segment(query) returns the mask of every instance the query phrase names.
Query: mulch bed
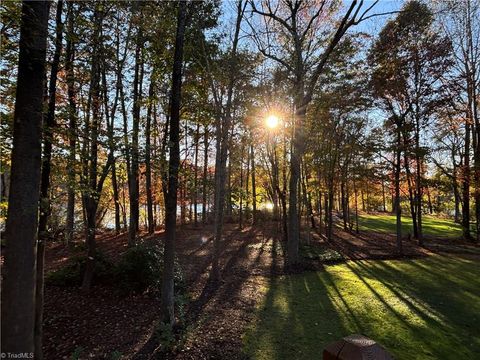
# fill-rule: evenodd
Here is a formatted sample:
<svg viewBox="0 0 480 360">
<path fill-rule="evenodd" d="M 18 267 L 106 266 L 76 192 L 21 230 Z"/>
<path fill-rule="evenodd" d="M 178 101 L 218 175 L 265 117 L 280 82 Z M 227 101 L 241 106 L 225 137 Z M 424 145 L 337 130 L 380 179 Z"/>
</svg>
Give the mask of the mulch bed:
<svg viewBox="0 0 480 360">
<path fill-rule="evenodd" d="M 163 353 L 153 333 L 159 318 L 159 306 L 158 295 L 149 293 L 133 296 L 122 296 L 112 287 L 95 285 L 88 294 L 84 294 L 77 288 L 47 286 L 45 292 L 44 359 L 69 359 L 76 353 L 78 359 L 98 358 L 103 359 L 129 358 L 138 359 L 242 359 L 242 335 L 253 319 L 256 306 L 262 298 L 269 277 L 283 274 L 283 251 L 279 224 L 271 222 L 239 230 L 236 224 L 225 224 L 224 249 L 221 256 L 222 281 L 212 284 L 208 278 L 213 247 L 211 225 L 195 228 L 189 225 L 179 229 L 176 252 L 186 276 L 187 288 L 191 300 L 186 309 L 184 331 L 181 344 L 167 354 Z M 395 237 L 387 234 L 361 232 L 360 236 L 335 228 L 335 236 L 331 243 L 326 242 L 323 236 L 313 231 L 309 237 L 311 245 L 329 247 L 339 252 L 347 259 L 385 259 L 398 258 L 395 249 Z M 421 248 L 411 239 L 404 241 L 404 257 L 423 257 L 439 251 L 470 252 L 472 245 L 457 241 L 427 239 L 425 248 Z M 104 233 L 97 236 L 98 247 L 114 262 L 127 248 L 127 234 Z M 46 270 L 50 271 L 61 268 L 73 254 L 61 244 L 52 243 L 48 247 L 46 253 Z M 163 231 L 150 236 L 143 235 L 146 242 L 163 243 Z M 310 262 L 304 269 L 322 269 L 322 264 Z"/>
</svg>

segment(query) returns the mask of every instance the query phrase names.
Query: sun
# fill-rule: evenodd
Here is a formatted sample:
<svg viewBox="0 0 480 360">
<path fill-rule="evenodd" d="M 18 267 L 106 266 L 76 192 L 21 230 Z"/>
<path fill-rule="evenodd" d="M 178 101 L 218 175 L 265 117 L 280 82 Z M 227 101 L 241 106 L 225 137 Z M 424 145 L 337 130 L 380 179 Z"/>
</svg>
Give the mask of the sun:
<svg viewBox="0 0 480 360">
<path fill-rule="evenodd" d="M 269 115 L 266 119 L 266 124 L 269 128 L 273 129 L 277 127 L 279 123 L 279 119 L 277 116 L 273 115 Z"/>
</svg>

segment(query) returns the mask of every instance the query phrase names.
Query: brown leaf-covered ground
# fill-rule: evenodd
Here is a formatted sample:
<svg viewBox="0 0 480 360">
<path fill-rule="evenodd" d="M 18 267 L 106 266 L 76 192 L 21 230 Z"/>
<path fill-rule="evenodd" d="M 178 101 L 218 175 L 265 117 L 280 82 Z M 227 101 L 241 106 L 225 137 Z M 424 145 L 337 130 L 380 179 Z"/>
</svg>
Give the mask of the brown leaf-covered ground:
<svg viewBox="0 0 480 360">
<path fill-rule="evenodd" d="M 98 358 L 113 359 L 117 358 L 150 359 L 164 358 L 177 359 L 244 359 L 242 352 L 242 334 L 253 318 L 256 304 L 261 300 L 269 277 L 283 273 L 283 250 L 280 224 L 269 222 L 239 230 L 236 224 L 226 224 L 221 261 L 222 281 L 213 285 L 208 279 L 212 250 L 212 226 L 193 227 L 189 225 L 178 229 L 177 254 L 186 276 L 187 287 L 190 301 L 186 308 L 181 340 L 168 354 L 163 352 L 153 331 L 158 326 L 159 308 L 158 296 L 152 293 L 126 296 L 120 294 L 112 287 L 95 285 L 88 295 L 75 288 L 47 286 L 45 292 L 44 359 L 70 359 L 74 353 L 79 359 Z M 336 229 L 333 243 L 326 243 L 322 235 L 315 232 L 303 235 L 312 246 L 335 249 L 348 259 L 389 258 L 397 257 L 395 250 L 395 237 L 390 235 L 364 232 L 358 235 Z M 449 249 L 459 253 L 471 246 L 460 241 L 445 242 L 428 239 L 425 248 L 420 248 L 412 240 L 404 240 L 405 257 L 427 256 L 434 251 Z M 97 236 L 99 248 L 113 260 L 117 259 L 127 248 L 126 234 L 105 233 Z M 54 243 L 48 246 L 46 254 L 47 272 L 60 268 L 73 256 L 62 244 Z M 145 236 L 145 240 L 161 244 L 164 234 L 160 231 L 151 236 Z M 321 269 L 322 265 L 318 260 L 309 260 L 305 265 L 305 269 Z"/>
</svg>

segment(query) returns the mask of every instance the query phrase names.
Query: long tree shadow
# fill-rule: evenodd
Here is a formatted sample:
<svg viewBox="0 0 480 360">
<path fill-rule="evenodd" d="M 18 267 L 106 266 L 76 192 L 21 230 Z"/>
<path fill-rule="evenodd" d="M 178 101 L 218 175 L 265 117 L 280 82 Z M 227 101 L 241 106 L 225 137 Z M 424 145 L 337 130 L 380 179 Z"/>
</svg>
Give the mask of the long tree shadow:
<svg viewBox="0 0 480 360">
<path fill-rule="evenodd" d="M 332 341 L 352 333 L 362 333 L 383 345 L 398 358 L 421 359 L 473 359 L 480 351 L 480 340 L 474 335 L 480 333 L 478 314 L 480 310 L 479 292 L 480 286 L 478 279 L 470 285 L 470 275 L 462 281 L 457 279 L 439 280 L 440 276 L 410 265 L 410 261 L 358 261 L 340 265 L 328 266 L 323 271 L 273 278 L 264 301 L 256 314 L 257 320 L 246 334 L 245 341 L 246 354 L 253 359 L 310 359 L 319 357 L 324 346 Z M 453 272 L 463 272 L 470 274 L 475 267 L 469 262 L 462 261 L 443 266 Z M 433 268 L 443 259 L 423 259 L 415 260 Z"/>
<path fill-rule="evenodd" d="M 245 288 L 251 287 L 252 277 L 259 275 L 264 277 L 266 267 L 265 260 L 269 255 L 267 249 L 276 248 L 270 236 L 272 232 L 267 225 L 262 227 L 252 227 L 243 231 L 236 229 L 226 231 L 224 240 L 222 242 L 222 249 L 219 263 L 221 268 L 221 281 L 211 282 L 207 273 L 212 260 L 211 255 L 203 259 L 202 265 L 196 268 L 197 272 L 194 276 L 198 279 L 203 278 L 204 283 L 200 292 L 187 307 L 184 325 L 189 328 L 191 333 L 195 333 L 197 326 L 199 331 L 223 312 L 227 312 L 231 309 L 240 309 L 245 306 L 248 308 L 254 305 L 249 297 L 244 295 Z M 159 344 L 151 335 L 150 338 L 141 350 L 137 354 L 135 358 L 140 359 L 155 351 Z M 201 244 L 202 250 L 195 249 L 188 252 L 189 255 L 197 256 L 207 248 L 207 244 Z M 225 341 L 232 341 L 227 338 Z M 237 346 L 238 350 L 242 346 Z M 246 285 L 247 281 L 251 284 Z"/>
</svg>

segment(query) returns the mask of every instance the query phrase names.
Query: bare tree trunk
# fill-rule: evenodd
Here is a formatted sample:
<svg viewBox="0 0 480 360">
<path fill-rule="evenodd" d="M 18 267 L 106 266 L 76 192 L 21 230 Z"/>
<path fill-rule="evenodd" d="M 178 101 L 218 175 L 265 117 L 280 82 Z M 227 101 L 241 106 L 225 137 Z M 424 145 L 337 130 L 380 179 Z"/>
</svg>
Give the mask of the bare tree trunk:
<svg viewBox="0 0 480 360">
<path fill-rule="evenodd" d="M 395 174 L 395 201 L 396 223 L 396 234 L 397 250 L 399 254 L 403 254 L 402 242 L 401 213 L 400 190 L 400 183 L 401 161 L 401 148 L 402 144 L 401 139 L 401 126 L 397 123 L 397 147 L 396 151 Z"/>
<path fill-rule="evenodd" d="M 2 353 L 10 353 L 17 354 L 34 352 L 35 298 L 35 272 L 36 262 L 35 249 L 37 237 L 38 212 L 41 162 L 41 149 L 46 49 L 49 2 L 43 1 L 30 2 L 24 1 L 22 7 L 22 18 L 20 31 L 19 58 L 13 128 L 13 146 L 11 160 L 11 177 L 8 212 L 6 223 L 6 246 L 1 298 L 1 330 Z"/>
<path fill-rule="evenodd" d="M 404 158 L 406 174 L 408 187 L 409 199 L 410 209 L 412 221 L 413 229 L 413 234 L 414 238 L 418 239 L 417 216 L 416 211 L 415 200 L 416 194 L 414 195 L 413 187 L 411 183 L 411 175 L 409 163 L 409 159 L 408 159 L 406 154 L 404 154 Z"/>
<path fill-rule="evenodd" d="M 62 15 L 63 7 L 63 0 L 57 1 L 56 18 L 56 32 L 55 49 L 51 69 L 48 92 L 48 108 L 46 116 L 46 121 L 44 125 L 43 152 L 41 171 L 40 198 L 40 212 L 38 230 L 37 261 L 36 272 L 35 309 L 35 359 L 43 360 L 42 342 L 43 334 L 43 315 L 44 293 L 44 265 L 45 243 L 48 239 L 47 228 L 48 220 L 51 210 L 49 194 L 50 188 L 51 160 L 55 122 L 56 94 L 56 89 L 57 77 L 62 49 L 63 31 Z"/>
<path fill-rule="evenodd" d="M 359 230 L 358 211 L 358 197 L 356 184 L 355 177 L 353 179 L 354 192 L 355 200 L 354 198 L 355 208 L 355 230 L 356 234 L 359 234 Z"/>
<path fill-rule="evenodd" d="M 149 91 L 149 103 L 147 113 L 145 135 L 145 149 L 146 183 L 147 210 L 148 226 L 148 233 L 151 234 L 155 231 L 155 228 L 153 212 L 152 187 L 152 183 L 151 164 L 151 153 L 151 128 L 152 108 L 152 104 L 154 97 L 154 87 L 153 85 L 154 81 L 153 76 L 150 80 Z"/>
<path fill-rule="evenodd" d="M 129 219 L 129 231 L 128 242 L 129 246 L 134 246 L 136 239 L 136 235 L 139 228 L 139 165 L 138 161 L 139 155 L 139 147 L 138 143 L 139 129 L 142 85 L 143 71 L 143 57 L 142 53 L 143 47 L 143 36 L 140 24 L 137 30 L 137 34 L 135 54 L 135 65 L 133 87 L 133 105 L 132 114 L 133 120 L 131 146 L 130 152 L 131 162 L 129 177 L 130 216 Z M 141 9 L 142 4 L 138 3 L 137 17 L 142 15 Z"/>
<path fill-rule="evenodd" d="M 195 134 L 195 146 L 194 173 L 194 180 L 193 199 L 193 207 L 194 215 L 193 213 L 194 221 L 194 226 L 197 227 L 198 225 L 198 209 L 197 211 L 198 203 L 198 157 L 199 153 L 200 131 L 200 123 L 197 123 Z"/>
<path fill-rule="evenodd" d="M 255 225 L 257 221 L 256 196 L 257 196 L 256 189 L 256 185 L 255 164 L 255 155 L 253 145 L 250 146 L 251 162 L 252 192 L 252 224 Z"/>
<path fill-rule="evenodd" d="M 219 261 L 223 231 L 225 199 L 226 168 L 228 157 L 228 150 L 230 130 L 232 118 L 232 105 L 233 93 L 236 77 L 236 62 L 237 48 L 241 24 L 246 5 L 243 1 L 238 1 L 237 6 L 237 15 L 235 31 L 232 46 L 230 53 L 230 63 L 226 105 L 225 104 L 224 118 L 220 119 L 221 110 L 217 108 L 217 129 L 216 133 L 217 147 L 215 175 L 215 201 L 214 240 L 214 251 L 211 272 L 211 278 L 215 281 L 220 279 Z"/>
<path fill-rule="evenodd" d="M 245 145 L 243 144 L 242 143 L 240 162 L 240 192 L 239 213 L 239 229 L 241 230 L 243 227 L 243 180 L 244 176 L 243 169 L 243 161 L 245 149 Z"/>
<path fill-rule="evenodd" d="M 329 179 L 328 200 L 328 206 L 326 210 L 327 216 L 327 237 L 328 241 L 332 241 L 333 229 L 333 210 L 334 196 L 333 179 L 331 179 L 330 181 Z"/>
<path fill-rule="evenodd" d="M 345 180 L 344 175 L 342 175 L 341 183 L 340 185 L 341 199 L 342 217 L 344 230 L 347 231 L 348 229 L 347 220 L 347 208 L 346 199 Z"/>
<path fill-rule="evenodd" d="M 68 16 L 68 32 L 66 48 L 66 61 L 65 66 L 68 100 L 68 115 L 69 123 L 68 127 L 69 147 L 68 187 L 65 241 L 67 246 L 73 237 L 74 225 L 75 199 L 75 180 L 76 176 L 75 172 L 76 154 L 76 118 L 77 114 L 76 105 L 76 98 L 74 86 L 74 59 L 75 55 L 74 34 L 74 11 L 72 2 L 67 2 Z"/>
<path fill-rule="evenodd" d="M 303 125 L 306 114 L 306 106 L 304 103 L 304 91 L 301 86 L 297 91 L 297 97 L 295 101 L 295 120 L 292 151 L 290 162 L 289 198 L 288 225 L 287 258 L 287 266 L 291 268 L 296 266 L 299 262 L 299 252 L 300 230 L 298 206 L 298 189 L 300 177 L 300 164 L 302 159 L 304 142 Z"/>
<path fill-rule="evenodd" d="M 164 264 L 162 280 L 161 303 L 160 313 L 162 322 L 172 327 L 175 321 L 174 310 L 174 267 L 176 227 L 178 177 L 180 162 L 180 146 L 179 142 L 180 126 L 180 116 L 183 60 L 184 39 L 186 24 L 186 1 L 180 1 L 178 10 L 177 25 L 172 76 L 172 83 L 170 117 L 169 150 L 168 187 L 168 191 L 166 195 L 166 207 L 164 258 Z"/>
<path fill-rule="evenodd" d="M 96 244 L 95 240 L 96 226 L 96 216 L 101 193 L 106 176 L 113 161 L 113 152 L 109 153 L 108 159 L 99 178 L 98 177 L 98 139 L 101 119 L 100 116 L 100 105 L 101 101 L 100 92 L 100 60 L 99 56 L 100 44 L 100 33 L 104 15 L 102 7 L 97 5 L 94 11 L 94 19 L 93 48 L 90 91 L 92 102 L 92 123 L 88 124 L 89 130 L 89 136 L 84 139 L 89 142 L 89 150 L 88 158 L 84 160 L 84 164 L 85 184 L 88 188 L 83 195 L 86 215 L 86 229 L 87 257 L 85 272 L 83 277 L 82 288 L 83 292 L 88 292 L 90 288 L 95 266 L 96 258 Z"/>
<path fill-rule="evenodd" d="M 381 178 L 382 184 L 382 200 L 383 208 L 383 212 L 385 212 L 387 211 L 386 207 L 386 203 L 385 188 L 385 180 L 382 174 L 382 180 Z"/>
<path fill-rule="evenodd" d="M 471 125 L 468 123 L 468 117 L 465 126 L 465 142 L 464 159 L 462 179 L 463 204 L 462 209 L 462 222 L 463 238 L 468 241 L 471 241 L 472 237 L 470 231 L 470 141 Z"/>
<path fill-rule="evenodd" d="M 208 167 L 208 149 L 209 145 L 208 136 L 208 125 L 204 125 L 204 151 L 203 158 L 204 156 L 203 162 L 204 160 L 203 167 L 203 173 L 202 194 L 202 223 L 205 224 L 207 220 L 207 199 Z"/>
</svg>

